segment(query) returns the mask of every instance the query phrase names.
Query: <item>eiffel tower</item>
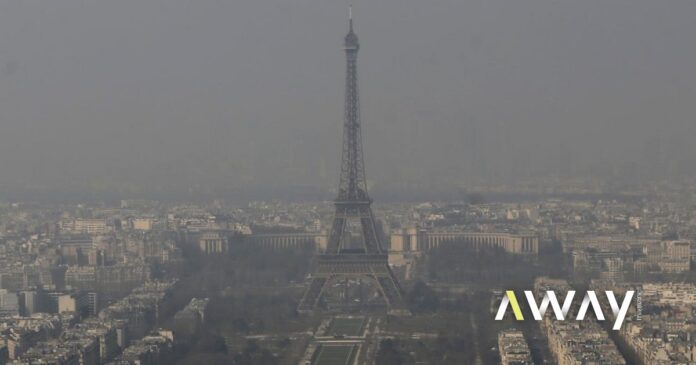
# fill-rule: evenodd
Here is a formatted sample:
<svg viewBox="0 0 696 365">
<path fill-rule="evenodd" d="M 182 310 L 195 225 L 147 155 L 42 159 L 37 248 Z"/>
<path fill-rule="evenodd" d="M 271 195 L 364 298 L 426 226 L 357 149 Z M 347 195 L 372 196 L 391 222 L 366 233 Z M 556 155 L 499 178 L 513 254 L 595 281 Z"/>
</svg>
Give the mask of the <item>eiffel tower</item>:
<svg viewBox="0 0 696 365">
<path fill-rule="evenodd" d="M 358 38 L 353 30 L 352 14 L 349 14 L 349 31 L 345 38 L 344 48 L 346 56 L 345 105 L 343 133 L 342 160 L 338 196 L 334 203 L 335 213 L 326 251 L 318 257 L 311 281 L 298 307 L 298 312 L 311 312 L 315 310 L 328 287 L 340 280 L 357 279 L 370 279 L 386 303 L 388 314 L 405 315 L 410 314 L 404 302 L 401 288 L 388 263 L 388 252 L 382 247 L 371 207 L 372 199 L 368 196 L 364 165 L 359 109 L 357 77 L 357 55 L 359 48 Z M 357 245 L 352 241 L 349 227 L 351 221 L 359 222 L 361 239 Z"/>
</svg>

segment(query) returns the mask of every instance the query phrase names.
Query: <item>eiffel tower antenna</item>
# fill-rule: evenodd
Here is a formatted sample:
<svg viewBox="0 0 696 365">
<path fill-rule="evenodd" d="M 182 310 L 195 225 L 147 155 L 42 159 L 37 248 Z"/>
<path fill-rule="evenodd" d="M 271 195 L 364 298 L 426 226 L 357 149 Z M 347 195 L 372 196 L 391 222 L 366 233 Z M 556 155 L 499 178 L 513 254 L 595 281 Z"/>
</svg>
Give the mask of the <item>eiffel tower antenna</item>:
<svg viewBox="0 0 696 365">
<path fill-rule="evenodd" d="M 353 25 L 352 10 L 352 5 L 349 5 L 349 28 L 352 32 Z"/>
<path fill-rule="evenodd" d="M 371 207 L 372 199 L 368 196 L 364 164 L 357 78 L 357 56 L 359 49 L 359 41 L 353 29 L 352 16 L 352 7 L 349 7 L 349 30 L 344 39 L 344 49 L 346 57 L 345 102 L 343 129 L 342 156 L 338 195 L 334 202 L 335 214 L 326 251 L 320 255 L 310 283 L 298 307 L 299 312 L 310 312 L 316 309 L 325 291 L 332 283 L 353 279 L 370 279 L 384 300 L 389 314 L 404 315 L 410 314 L 404 303 L 402 290 L 388 263 L 388 252 L 381 244 L 381 239 Z M 360 226 L 361 239 L 357 247 L 349 231 L 350 221 L 356 221 Z"/>
</svg>

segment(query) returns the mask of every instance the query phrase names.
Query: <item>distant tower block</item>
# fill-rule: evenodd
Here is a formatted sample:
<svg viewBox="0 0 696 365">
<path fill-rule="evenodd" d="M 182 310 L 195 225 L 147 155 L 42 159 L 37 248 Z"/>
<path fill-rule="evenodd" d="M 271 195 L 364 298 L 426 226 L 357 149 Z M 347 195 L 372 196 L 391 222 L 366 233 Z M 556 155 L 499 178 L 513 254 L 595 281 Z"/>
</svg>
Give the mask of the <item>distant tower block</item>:
<svg viewBox="0 0 696 365">
<path fill-rule="evenodd" d="M 372 201 L 368 195 L 365 175 L 360 122 L 357 76 L 357 56 L 359 48 L 358 38 L 353 30 L 352 13 L 349 17 L 349 31 L 345 38 L 344 48 L 346 56 L 345 104 L 341 172 L 337 199 L 335 201 L 335 215 L 328 239 L 328 245 L 325 253 L 319 256 L 316 267 L 312 275 L 312 280 L 297 309 L 301 312 L 311 312 L 316 309 L 325 290 L 335 282 L 350 279 L 370 279 L 384 299 L 389 314 L 402 315 L 410 314 L 404 302 L 402 289 L 388 264 L 387 251 L 382 247 L 371 207 Z M 360 226 L 360 239 L 351 238 L 349 228 L 351 221 Z"/>
</svg>

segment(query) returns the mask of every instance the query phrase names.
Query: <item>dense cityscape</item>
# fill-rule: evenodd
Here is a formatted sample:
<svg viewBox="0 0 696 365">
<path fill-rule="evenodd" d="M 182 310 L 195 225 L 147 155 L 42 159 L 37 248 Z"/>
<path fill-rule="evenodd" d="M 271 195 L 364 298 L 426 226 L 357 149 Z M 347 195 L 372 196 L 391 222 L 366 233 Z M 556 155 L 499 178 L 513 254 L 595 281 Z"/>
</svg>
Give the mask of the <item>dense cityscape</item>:
<svg viewBox="0 0 696 365">
<path fill-rule="evenodd" d="M 18 202 L 2 204 L 0 217 L 1 257 L 0 273 L 1 359 L 8 364 L 112 364 L 227 363 L 254 364 L 333 363 L 325 359 L 335 356 L 382 364 L 449 363 L 515 364 L 534 363 L 582 364 L 591 362 L 605 364 L 687 364 L 694 361 L 693 316 L 696 287 L 693 265 L 696 225 L 694 189 L 685 186 L 683 190 L 655 190 L 643 196 L 616 196 L 612 199 L 553 197 L 512 202 L 486 200 L 484 193 L 471 193 L 463 201 L 380 204 L 375 206 L 378 229 L 387 238 L 389 263 L 404 287 L 411 316 L 382 316 L 356 309 L 314 316 L 295 313 L 309 276 L 313 254 L 326 250 L 332 208 L 330 202 L 302 203 L 256 201 L 240 206 L 217 201 L 206 204 L 177 204 L 143 200 L 124 200 L 117 204 L 44 205 Z M 613 331 L 605 322 L 544 320 L 516 322 L 510 315 L 499 323 L 492 320 L 503 290 L 514 288 L 567 291 L 572 287 L 623 292 L 631 288 L 640 292 L 641 308 L 632 306 L 621 331 Z"/>
</svg>

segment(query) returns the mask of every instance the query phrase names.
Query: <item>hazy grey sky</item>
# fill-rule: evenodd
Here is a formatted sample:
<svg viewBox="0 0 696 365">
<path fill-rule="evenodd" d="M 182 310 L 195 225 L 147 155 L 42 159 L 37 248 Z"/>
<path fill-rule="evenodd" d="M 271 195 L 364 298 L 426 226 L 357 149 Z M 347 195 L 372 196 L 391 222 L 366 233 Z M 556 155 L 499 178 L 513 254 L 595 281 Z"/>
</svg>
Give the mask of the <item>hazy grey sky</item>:
<svg viewBox="0 0 696 365">
<path fill-rule="evenodd" d="M 188 186 L 307 185 L 328 188 L 337 182 L 343 95 L 344 61 L 340 43 L 346 30 L 347 0 L 68 0 L 50 1 L 0 0 L 0 184 L 73 185 L 138 189 L 144 186 Z M 354 0 L 356 30 L 361 42 L 359 69 L 368 177 L 375 186 L 426 185 L 461 185 L 474 176 L 500 182 L 514 177 L 561 171 L 561 165 L 570 163 L 570 172 L 581 173 L 591 165 L 636 163 L 638 167 L 669 163 L 668 174 L 696 163 L 696 46 L 696 2 L 689 0 Z"/>
</svg>

